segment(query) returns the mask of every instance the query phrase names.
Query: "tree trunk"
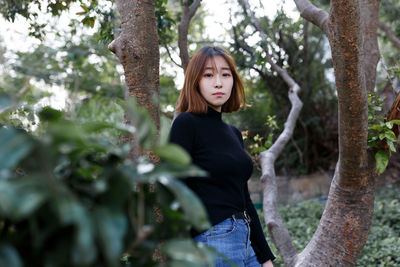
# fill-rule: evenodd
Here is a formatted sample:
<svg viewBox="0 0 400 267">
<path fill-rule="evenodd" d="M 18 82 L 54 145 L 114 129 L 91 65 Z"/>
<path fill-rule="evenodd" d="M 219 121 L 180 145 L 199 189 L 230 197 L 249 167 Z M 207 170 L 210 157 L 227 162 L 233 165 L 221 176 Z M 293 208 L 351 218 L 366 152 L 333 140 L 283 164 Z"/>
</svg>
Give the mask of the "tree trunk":
<svg viewBox="0 0 400 267">
<path fill-rule="evenodd" d="M 298 257 L 297 266 L 354 266 L 366 242 L 369 231 L 373 209 L 376 173 L 373 153 L 368 150 L 367 145 L 368 110 L 367 93 L 374 88 L 376 68 L 379 57 L 376 33 L 378 18 L 378 0 L 367 1 L 365 0 L 345 1 L 332 0 L 329 18 L 328 38 L 330 42 L 335 73 L 335 78 L 338 95 L 339 113 L 339 159 L 331 186 L 327 203 L 318 228 L 309 244 Z M 298 6 L 307 1 L 295 1 Z M 314 22 L 319 20 L 314 18 Z"/>
<path fill-rule="evenodd" d="M 188 51 L 188 41 L 187 37 L 191 19 L 192 19 L 196 12 L 199 6 L 201 1 L 199 0 L 195 0 L 189 5 L 190 1 L 186 0 L 182 1 L 182 8 L 183 8 L 181 21 L 178 28 L 178 44 L 180 52 L 181 64 L 182 67 L 184 71 L 185 72 L 190 59 Z"/>
<path fill-rule="evenodd" d="M 158 35 L 156 26 L 155 9 L 155 0 L 134 0 L 130 1 L 116 0 L 115 2 L 121 17 L 121 35 L 109 45 L 109 49 L 117 55 L 124 69 L 125 75 L 125 80 L 127 87 L 126 98 L 132 97 L 136 97 L 139 106 L 147 108 L 151 116 L 154 121 L 158 132 L 160 127 L 159 110 L 159 63 L 160 59 L 159 52 Z M 131 136 L 129 141 L 133 145 L 131 156 L 136 159 L 141 153 L 134 136 Z M 134 122 L 127 122 L 128 123 L 136 124 Z"/>
</svg>

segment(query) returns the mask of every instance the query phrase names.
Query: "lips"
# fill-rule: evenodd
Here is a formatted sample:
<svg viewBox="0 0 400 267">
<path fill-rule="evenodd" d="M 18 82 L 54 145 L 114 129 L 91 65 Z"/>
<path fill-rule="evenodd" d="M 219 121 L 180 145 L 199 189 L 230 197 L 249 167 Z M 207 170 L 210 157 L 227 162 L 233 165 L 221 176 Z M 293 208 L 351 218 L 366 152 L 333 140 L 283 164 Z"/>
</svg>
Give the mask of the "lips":
<svg viewBox="0 0 400 267">
<path fill-rule="evenodd" d="M 212 95 L 220 96 L 224 95 L 224 93 L 215 93 Z"/>
</svg>

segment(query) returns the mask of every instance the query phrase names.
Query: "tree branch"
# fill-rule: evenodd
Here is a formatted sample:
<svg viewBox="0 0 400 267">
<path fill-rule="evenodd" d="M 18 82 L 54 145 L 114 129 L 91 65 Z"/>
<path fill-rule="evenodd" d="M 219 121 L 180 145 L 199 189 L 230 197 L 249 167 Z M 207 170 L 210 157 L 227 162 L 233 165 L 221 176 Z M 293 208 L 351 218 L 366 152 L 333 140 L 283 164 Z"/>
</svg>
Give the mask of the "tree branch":
<svg viewBox="0 0 400 267">
<path fill-rule="evenodd" d="M 172 62 L 177 66 L 181 68 L 183 68 L 181 64 L 177 63 L 172 57 L 168 47 L 165 43 L 163 45 L 166 50 L 169 57 Z"/>
<path fill-rule="evenodd" d="M 354 266 L 367 240 L 370 227 L 376 183 L 375 176 L 375 163 L 374 154 L 367 148 L 368 110 L 367 91 L 374 87 L 376 67 L 379 53 L 376 38 L 376 34 L 379 5 L 379 0 L 360 0 L 348 1 L 332 0 L 329 17 L 330 34 L 327 34 L 331 47 L 338 98 L 339 157 L 326 205 L 318 227 L 310 242 L 298 256 L 298 266 L 309 266 L 311 262 L 316 266 Z"/>
<path fill-rule="evenodd" d="M 391 41 L 394 46 L 398 49 L 400 49 L 400 40 L 393 32 L 384 22 L 380 21 L 378 23 L 378 27 L 387 34 L 388 37 Z"/>
<path fill-rule="evenodd" d="M 271 147 L 266 151 L 260 153 L 260 163 L 262 170 L 262 175 L 261 180 L 264 186 L 264 192 L 263 205 L 264 217 L 270 234 L 286 266 L 294 266 L 297 260 L 297 252 L 291 240 L 290 235 L 279 214 L 277 207 L 277 191 L 276 178 L 274 166 L 275 161 L 281 153 L 285 146 L 291 138 L 303 104 L 299 98 L 300 87 L 290 76 L 287 71 L 279 66 L 272 60 L 271 56 L 265 48 L 267 61 L 272 67 L 281 77 L 286 82 L 289 87 L 289 99 L 292 105 L 290 112 L 284 127 L 283 131 Z M 263 40 L 267 40 L 267 36 L 265 32 L 261 27 L 259 22 L 251 8 L 248 0 L 243 0 L 243 3 L 251 15 L 251 20 L 253 24 Z"/>
<path fill-rule="evenodd" d="M 329 18 L 329 14 L 325 11 L 313 5 L 310 1 L 306 0 L 294 0 L 295 3 L 297 7 L 300 12 L 301 17 L 311 22 L 317 26 L 327 35 L 329 35 L 329 29 L 328 24 Z"/>
<path fill-rule="evenodd" d="M 262 170 L 262 175 L 261 179 L 264 185 L 264 198 L 263 202 L 264 210 L 264 218 L 265 220 L 274 243 L 278 250 L 286 266 L 294 266 L 297 260 L 297 253 L 294 247 L 288 231 L 284 225 L 277 208 L 277 191 L 276 178 L 274 164 L 276 160 L 292 136 L 293 132 L 303 104 L 297 95 L 301 88 L 296 84 L 295 86 L 289 89 L 289 98 L 292 106 L 283 131 L 271 147 L 266 151 L 260 153 L 260 163 Z"/>
<path fill-rule="evenodd" d="M 189 0 L 184 0 L 182 4 L 183 6 L 183 11 L 181 21 L 178 27 L 178 44 L 180 52 L 180 57 L 182 62 L 181 64 L 185 72 L 189 62 L 188 43 L 187 34 L 188 36 L 188 30 L 190 22 L 198 8 L 200 4 L 201 0 L 194 0 L 190 7 L 189 6 Z"/>
</svg>

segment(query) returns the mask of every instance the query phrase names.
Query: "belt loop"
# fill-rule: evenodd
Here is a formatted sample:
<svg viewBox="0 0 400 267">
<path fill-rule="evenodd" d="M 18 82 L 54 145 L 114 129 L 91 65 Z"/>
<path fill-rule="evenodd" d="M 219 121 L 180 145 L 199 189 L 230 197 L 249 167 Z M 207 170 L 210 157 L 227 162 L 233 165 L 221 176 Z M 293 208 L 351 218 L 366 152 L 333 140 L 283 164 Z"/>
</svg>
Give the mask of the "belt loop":
<svg viewBox="0 0 400 267">
<path fill-rule="evenodd" d="M 244 212 L 245 217 L 249 224 L 251 222 L 251 218 L 248 214 L 246 210 Z"/>
<path fill-rule="evenodd" d="M 236 217 L 234 213 L 231 217 L 232 220 L 233 218 L 233 222 L 236 222 Z"/>
</svg>

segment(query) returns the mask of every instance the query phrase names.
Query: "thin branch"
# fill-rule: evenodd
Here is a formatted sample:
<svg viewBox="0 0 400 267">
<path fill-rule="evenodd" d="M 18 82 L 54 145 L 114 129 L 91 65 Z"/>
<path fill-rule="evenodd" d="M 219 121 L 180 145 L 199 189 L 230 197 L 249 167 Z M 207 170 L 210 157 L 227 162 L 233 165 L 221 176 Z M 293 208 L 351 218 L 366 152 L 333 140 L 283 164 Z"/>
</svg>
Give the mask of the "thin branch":
<svg viewBox="0 0 400 267">
<path fill-rule="evenodd" d="M 172 120 L 174 119 L 174 114 L 168 113 L 170 112 L 165 112 L 161 111 L 161 114 Z"/>
<path fill-rule="evenodd" d="M 181 68 L 183 68 L 183 66 L 175 61 L 172 57 L 168 47 L 165 43 L 163 45 L 166 50 L 169 57 L 172 62 L 177 66 Z"/>
<path fill-rule="evenodd" d="M 325 11 L 313 5 L 310 1 L 306 0 L 294 0 L 295 3 L 297 7 L 300 12 L 301 17 L 311 22 L 317 26 L 328 36 L 329 36 L 329 29 L 328 24 L 329 18 L 329 14 Z"/>
<path fill-rule="evenodd" d="M 300 161 L 300 163 L 302 166 L 304 162 L 303 161 L 303 154 L 300 148 L 297 144 L 292 135 L 291 140 L 292 142 L 297 151 Z"/>
<path fill-rule="evenodd" d="M 280 254 L 286 266 L 294 266 L 297 260 L 298 255 L 291 239 L 290 235 L 279 214 L 277 207 L 277 188 L 275 171 L 274 166 L 275 161 L 281 153 L 283 149 L 292 137 L 294 129 L 302 107 L 302 103 L 298 96 L 301 88 L 290 76 L 287 71 L 276 64 L 266 49 L 264 49 L 267 61 L 271 66 L 281 77 L 285 81 L 289 87 L 289 99 L 292 105 L 289 115 L 285 124 L 284 129 L 272 146 L 266 151 L 260 153 L 260 160 L 262 171 L 262 175 L 261 180 L 264 186 L 264 195 L 263 206 L 264 216 L 270 235 Z M 249 4 L 248 0 L 243 0 L 244 8 L 250 13 L 251 21 L 263 40 L 267 40 L 267 36 L 264 29 L 260 26 L 260 22 L 256 17 Z"/>
<path fill-rule="evenodd" d="M 183 9 L 181 21 L 178 27 L 178 44 L 180 52 L 180 56 L 182 64 L 181 64 L 185 72 L 189 62 L 188 43 L 187 34 L 188 36 L 188 30 L 190 22 L 198 8 L 200 4 L 201 0 L 195 0 L 189 7 L 189 2 L 188 0 L 184 0 L 182 4 L 183 5 Z"/>
<path fill-rule="evenodd" d="M 394 46 L 398 49 L 400 49 L 400 40 L 393 32 L 384 22 L 380 21 L 378 23 L 378 27 L 387 34 L 388 37 L 391 41 Z"/>
</svg>

